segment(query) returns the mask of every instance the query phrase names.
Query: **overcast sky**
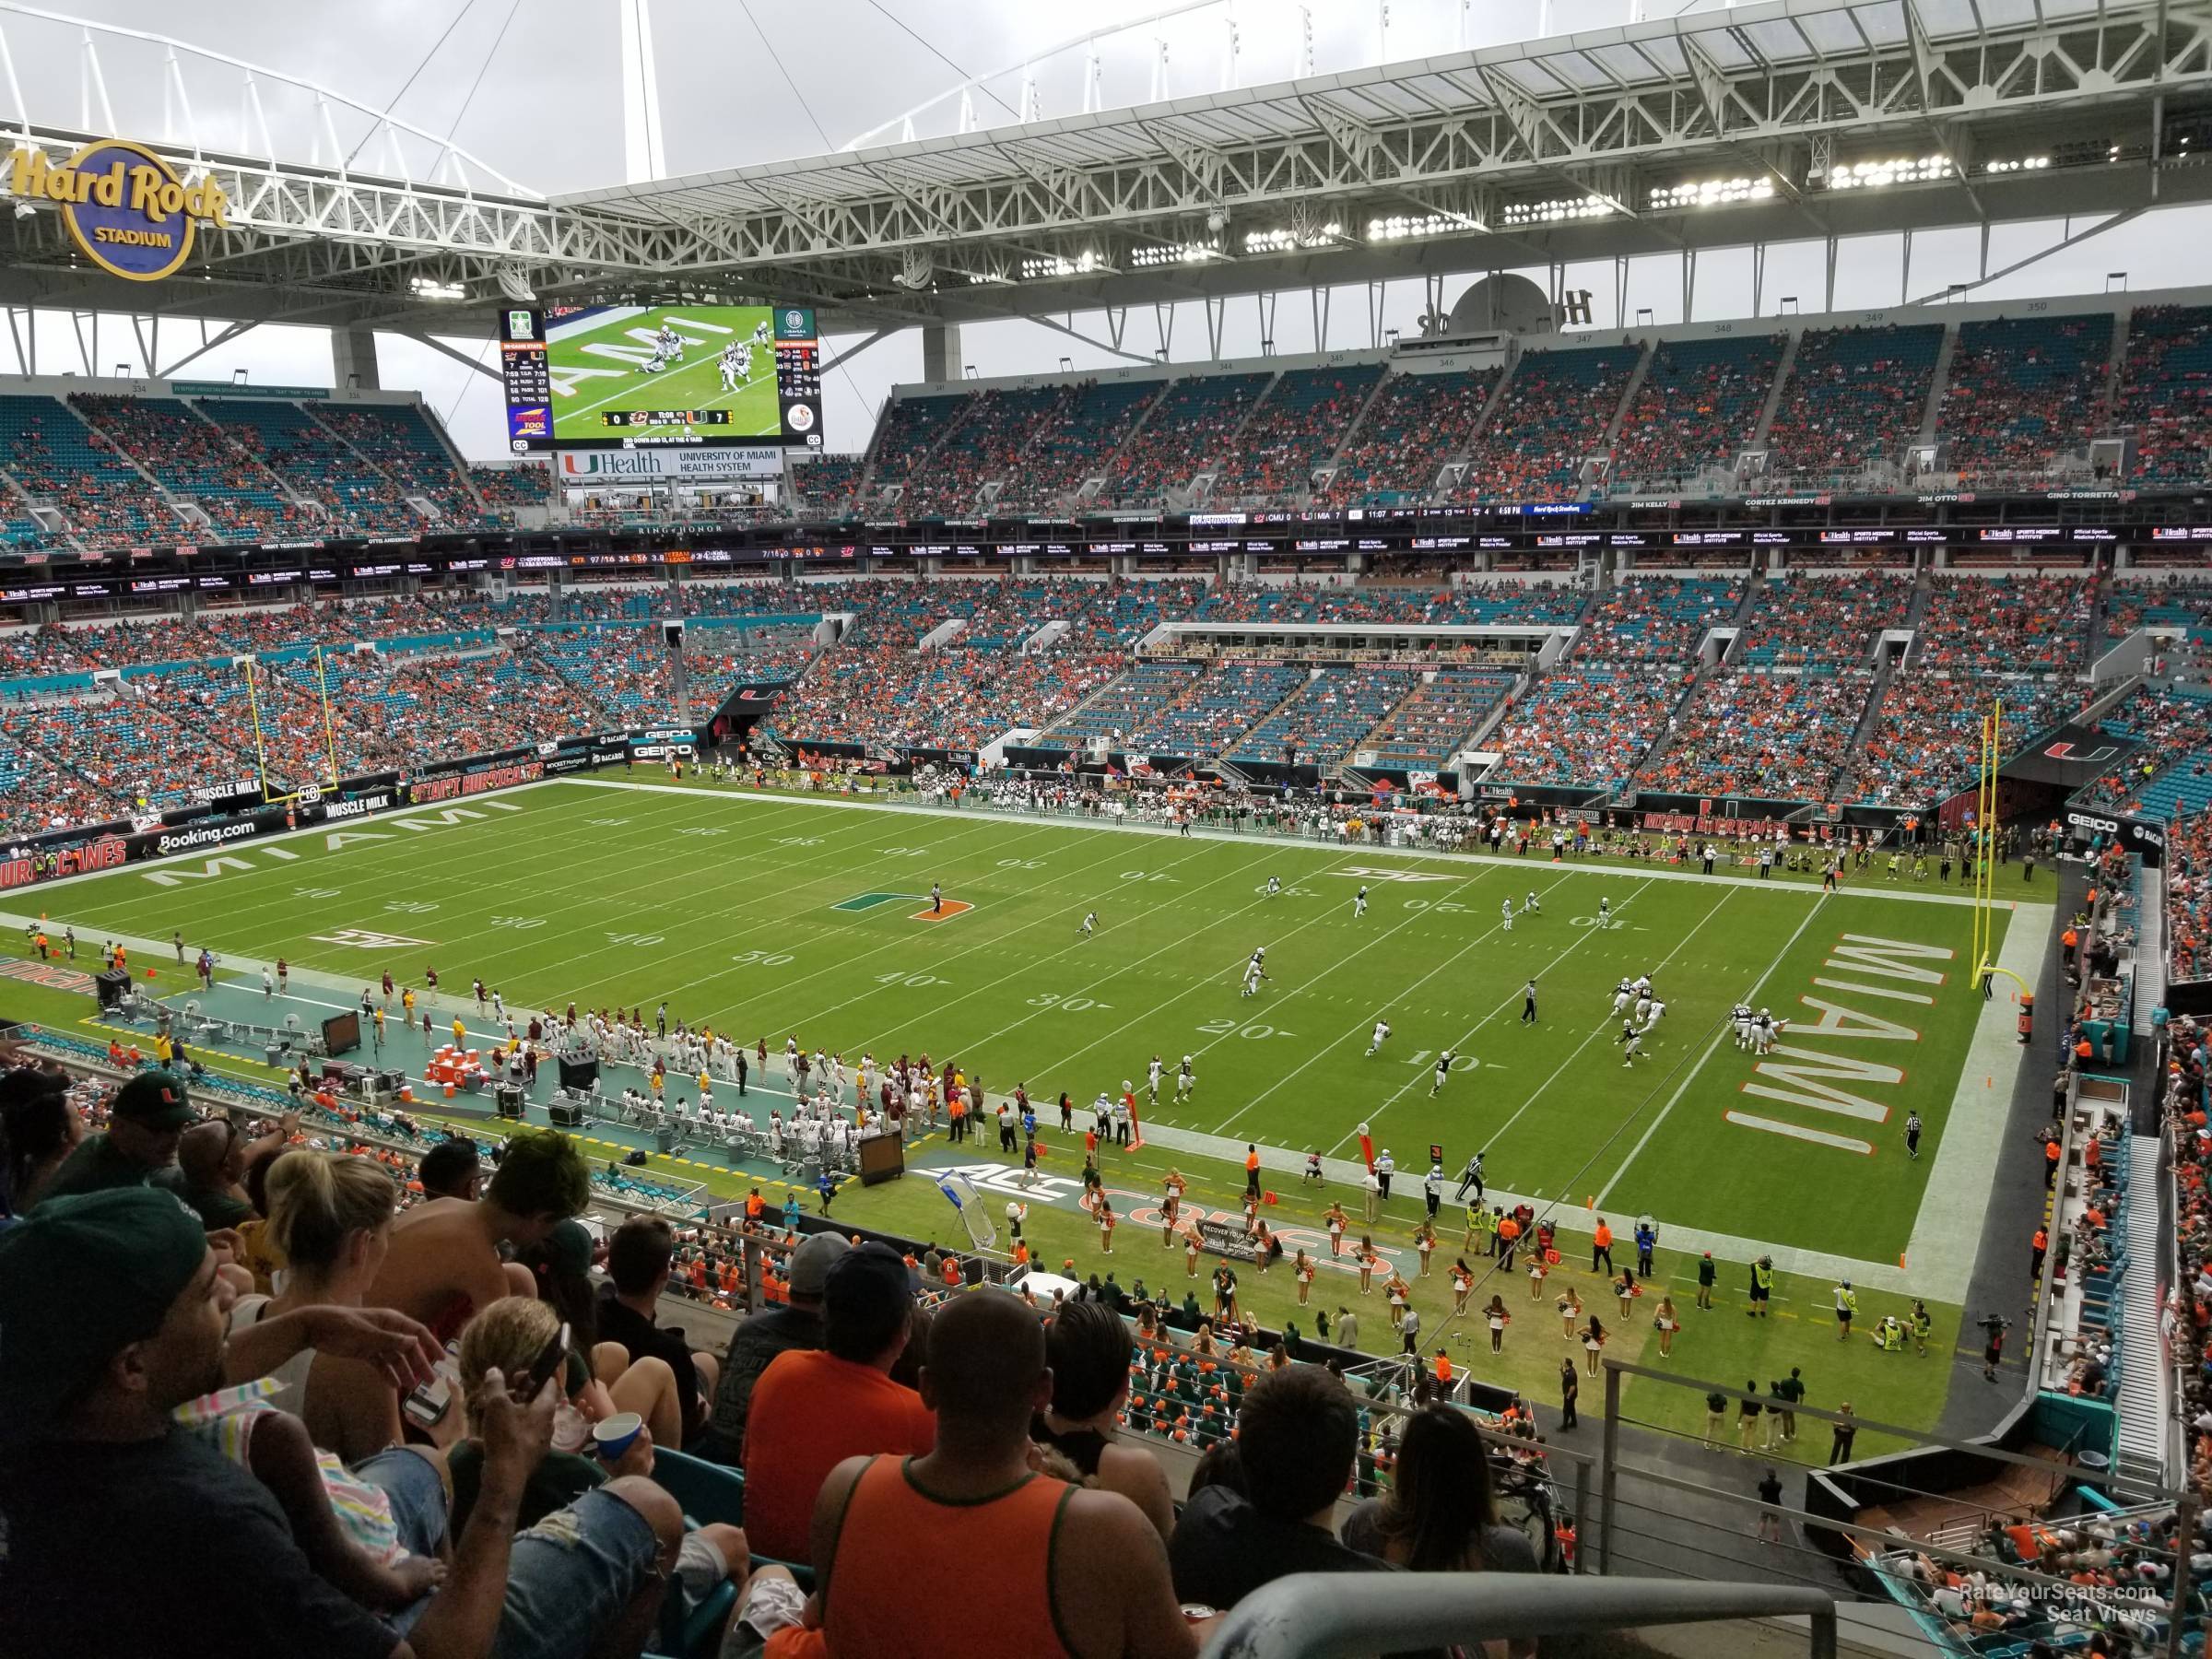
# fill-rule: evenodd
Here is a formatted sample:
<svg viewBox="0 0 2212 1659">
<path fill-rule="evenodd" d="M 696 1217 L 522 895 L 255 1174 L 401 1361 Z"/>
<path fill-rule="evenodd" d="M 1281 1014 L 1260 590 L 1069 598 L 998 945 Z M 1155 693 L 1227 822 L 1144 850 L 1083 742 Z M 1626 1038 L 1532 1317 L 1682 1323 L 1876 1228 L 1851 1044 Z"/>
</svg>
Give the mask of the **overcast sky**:
<svg viewBox="0 0 2212 1659">
<path fill-rule="evenodd" d="M 1011 120 L 1029 57 L 1046 117 L 1080 110 L 1084 52 L 1051 52 L 1089 30 L 1174 9 L 1174 0 L 650 0 L 668 173 L 709 171 L 833 149 L 974 76 L 1007 71 L 975 100 L 984 124 Z M 617 0 L 77 0 L 76 16 L 228 53 L 404 116 L 523 185 L 548 194 L 622 182 Z M 1627 22 L 1630 0 L 1310 0 L 1313 60 L 1320 72 L 1536 37 L 1545 19 L 1554 33 Z M 2108 272 L 2125 270 L 2135 289 L 2196 282 L 2212 216 L 2194 212 L 2147 217 L 1976 292 L 1975 299 L 2103 291 Z M 1169 96 L 1198 95 L 1221 86 L 1229 26 L 1218 6 L 1135 29 L 1100 43 L 1104 100 L 1111 107 L 1148 100 L 1163 39 Z M 385 335 L 379 349 L 384 385 L 420 389 L 473 456 L 501 453 L 495 384 L 413 342 Z M 100 104 L 83 107 L 75 30 L 0 14 L 31 119 L 108 130 Z M 824 422 L 832 449 L 860 449 L 890 386 L 920 378 L 920 338 L 912 333 L 879 344 L 830 378 Z M 329 384 L 328 339 L 316 330 L 260 328 L 201 359 L 186 373 L 221 379 L 241 367 L 261 382 Z M 1105 366 L 1118 360 L 1033 324 L 967 328 L 959 357 L 987 375 Z M 1305 19 L 1296 0 L 1235 0 L 1236 80 L 1247 85 L 1288 77 L 1300 68 Z M 109 100 L 121 136 L 159 136 L 177 109 L 162 89 L 159 51 L 102 41 Z M 1280 352 L 1368 345 L 1362 290 L 1337 293 L 1326 338 L 1318 342 L 1304 295 L 1283 296 L 1273 330 Z M 237 73 L 184 58 L 184 95 L 208 144 L 240 143 L 242 103 Z M 1847 244 L 1837 284 L 1841 308 L 1896 305 L 1900 298 L 1897 239 Z M 1911 288 L 1916 297 L 1975 274 L 1979 237 L 1971 230 L 1915 237 Z M 274 145 L 288 159 L 329 160 L 311 98 L 262 83 Z M 1700 260 L 1696 319 L 1744 318 L 1752 312 L 1748 252 Z M 1817 310 L 1824 275 L 1818 242 L 1770 250 L 1764 309 L 1791 293 Z M 1653 259 L 1633 268 L 1627 312 L 1681 321 L 1680 272 L 1675 261 Z M 2065 235 L 2062 224 L 2002 227 L 1992 239 L 1996 269 Z M 66 317 L 41 324 L 41 368 L 75 365 L 76 346 Z M 113 319 L 101 331 L 95 364 L 140 363 L 128 326 Z M 1189 307 L 1174 326 L 1171 355 L 1185 361 L 1206 354 L 1204 317 Z M 1257 305 L 1232 301 L 1226 351 L 1257 351 Z M 1392 288 L 1384 322 L 1409 333 L 1424 299 L 1418 282 Z M 1570 273 L 1597 295 L 1600 325 L 1616 322 L 1609 266 Z M 949 100 L 915 117 L 921 135 L 952 130 L 959 105 Z M 1145 353 L 1158 346 L 1151 312 L 1131 315 L 1127 345 Z M 1711 0 L 1643 0 L 1648 13 L 1716 9 Z M 1102 337 L 1103 319 L 1077 316 L 1077 328 Z M 15 93 L 0 82 L 0 106 L 12 117 Z M 339 120 L 341 145 L 360 135 Z"/>
</svg>

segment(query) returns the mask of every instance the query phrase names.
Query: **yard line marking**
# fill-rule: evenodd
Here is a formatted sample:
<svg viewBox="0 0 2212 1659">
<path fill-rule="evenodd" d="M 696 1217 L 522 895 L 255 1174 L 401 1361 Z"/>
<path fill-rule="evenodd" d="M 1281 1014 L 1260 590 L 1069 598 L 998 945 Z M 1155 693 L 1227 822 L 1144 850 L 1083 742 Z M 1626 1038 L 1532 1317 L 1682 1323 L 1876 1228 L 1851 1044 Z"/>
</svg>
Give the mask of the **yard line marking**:
<svg viewBox="0 0 2212 1659">
<path fill-rule="evenodd" d="M 1117 978 L 1169 952 L 1186 948 L 1194 935 L 1176 940 L 1130 962 L 1124 963 L 1079 987 L 1074 994 L 1085 995 Z M 1189 991 L 1179 993 L 1145 1013 L 1137 1016 L 1109 1032 L 1068 1054 L 1052 1062 L 1048 1071 L 1070 1065 L 1076 1057 L 1097 1046 L 1099 1042 L 1118 1035 L 1132 1025 L 1152 1017 L 1182 996 L 1189 994 Z M 1189 892 L 1163 899 L 1159 904 L 1148 907 L 1143 913 L 1148 914 L 1171 903 L 1186 900 L 1225 880 L 1248 878 L 1253 870 L 1248 863 L 1241 863 Z M 1049 1006 L 1038 1008 L 995 1031 L 977 1040 L 971 1047 L 981 1047 L 984 1044 L 997 1041 L 1015 1030 L 1043 1014 L 1051 1011 Z M 1243 917 L 1255 909 L 1269 902 L 1264 893 L 1236 910 L 1226 913 L 1198 931 L 1205 932 Z M 1294 936 L 1304 928 L 1327 918 L 1335 907 L 1321 907 L 1315 914 L 1291 930 L 1284 938 Z M 1033 971 L 1032 964 L 1014 973 L 1006 975 L 992 982 L 992 987 Z M 1196 980 L 1192 987 L 1213 982 L 1218 977 L 1218 972 L 1210 971 Z M 1077 947 L 1071 945 L 1054 955 L 1065 955 L 1066 950 Z"/>
<path fill-rule="evenodd" d="M 1598 1037 L 1612 1029 L 1609 1015 L 1567 1056 L 1538 1088 L 1496 1130 L 1488 1135 L 1488 1145 L 1494 1148 L 1503 1138 L 1506 1133 L 1557 1081 L 1570 1065 Z M 1683 937 L 1679 944 L 1684 944 L 1717 914 L 1735 894 L 1732 891 L 1724 895 Z M 1665 968 L 1673 956 L 1672 952 L 1657 965 L 1662 969 Z"/>
<path fill-rule="evenodd" d="M 1097 906 L 1096 895 L 1079 900 L 993 938 L 982 940 L 943 958 L 931 958 L 932 965 L 955 961 L 1006 940 L 1027 929 L 1066 918 L 1072 913 Z M 931 1011 L 931 1017 L 968 998 L 1033 971 L 1040 964 L 1080 947 L 1080 939 L 1060 947 L 1041 959 L 1026 963 L 1016 971 L 935 1005 Z M 873 986 L 868 990 L 806 1018 L 818 1020 L 880 993 Z M 1165 896 L 1157 902 L 1132 912 L 1141 918 L 1191 895 L 1179 893 Z M 1078 866 L 1078 874 L 1125 854 L 1123 850 L 1110 845 L 1100 858 Z M 888 1030 L 872 1033 L 860 1044 L 866 1053 L 877 1039 L 893 1040 Z M 1196 849 L 1170 864 L 1166 869 L 1172 871 L 1200 855 Z M 1041 891 L 1053 883 L 1041 883 L 1030 891 Z M 1215 884 L 1208 882 L 1191 891 L 1199 892 Z M 1232 871 L 1215 880 L 1225 879 L 1238 872 Z"/>
<path fill-rule="evenodd" d="M 1716 1052 L 1729 1027 L 1725 1019 L 1718 1021 L 1707 1052 L 1691 1069 L 1617 1170 L 1596 1194 L 1596 1203 L 1601 1206 Z M 1755 1002 L 1767 982 L 1815 918 L 1821 913 L 1829 895 L 1823 894 L 1814 904 L 1749 991 L 1745 1000 Z"/>
<path fill-rule="evenodd" d="M 1406 989 L 1408 995 L 1437 975 L 1455 963 L 1470 950 L 1486 942 L 1500 931 L 1501 923 L 1492 922 L 1483 932 L 1468 941 L 1451 956 L 1435 965 L 1411 986 Z M 1259 1095 L 1249 1100 L 1212 1133 L 1218 1135 L 1223 1134 L 1241 1117 L 1289 1080 L 1294 1074 L 1287 1074 Z M 1366 1026 L 1363 1021 L 1353 1026 L 1344 1036 L 1337 1039 L 1336 1042 L 1341 1043 L 1355 1041 Z M 1544 889 L 1547 895 L 1563 884 L 1567 877 L 1563 875 Z M 1344 965 L 1341 961 L 1335 964 L 1317 979 L 1327 977 Z M 1463 890 L 1473 881 L 1480 879 L 1479 874 L 1458 890 Z M 1415 915 L 1430 913 L 1425 912 L 1416 912 Z"/>
<path fill-rule="evenodd" d="M 1512 1005 L 1521 994 L 1516 990 L 1466 1030 L 1450 1048 L 1455 1055 L 1471 1041 L 1475 1034 Z M 1371 1125 L 1420 1080 L 1418 1067 L 1415 1075 L 1362 1119 Z M 1554 971 L 1565 958 L 1605 931 L 1593 926 L 1556 956 L 1544 972 Z M 1332 1155 L 1352 1143 L 1358 1134 L 1356 1129 L 1344 1135 L 1331 1149 Z M 1648 889 L 1648 881 L 1622 901 L 1619 909 L 1624 911 Z"/>
</svg>

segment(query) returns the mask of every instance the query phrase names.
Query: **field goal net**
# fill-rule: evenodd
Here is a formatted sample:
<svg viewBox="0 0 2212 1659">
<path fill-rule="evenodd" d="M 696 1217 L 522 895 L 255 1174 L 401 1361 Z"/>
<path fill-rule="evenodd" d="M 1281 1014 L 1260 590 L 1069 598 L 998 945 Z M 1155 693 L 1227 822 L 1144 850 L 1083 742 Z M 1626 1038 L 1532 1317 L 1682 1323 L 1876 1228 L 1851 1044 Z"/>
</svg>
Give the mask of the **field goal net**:
<svg viewBox="0 0 2212 1659">
<path fill-rule="evenodd" d="M 991 1250 L 996 1243 L 996 1230 L 988 1206 L 965 1175 L 947 1173 L 937 1177 L 935 1185 L 957 1210 L 973 1245 L 980 1250 Z"/>
</svg>

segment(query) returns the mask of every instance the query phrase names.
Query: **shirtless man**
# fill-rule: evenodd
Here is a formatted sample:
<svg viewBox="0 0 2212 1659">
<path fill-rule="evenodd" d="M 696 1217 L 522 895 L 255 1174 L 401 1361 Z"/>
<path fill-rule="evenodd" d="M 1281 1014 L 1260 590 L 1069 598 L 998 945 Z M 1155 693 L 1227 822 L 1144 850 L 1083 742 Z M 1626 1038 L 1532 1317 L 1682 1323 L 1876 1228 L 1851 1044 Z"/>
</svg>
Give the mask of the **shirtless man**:
<svg viewBox="0 0 2212 1659">
<path fill-rule="evenodd" d="M 529 1269 L 501 1263 L 497 1247 L 503 1240 L 524 1247 L 540 1242 L 559 1222 L 582 1213 L 589 1198 L 589 1172 L 576 1142 L 553 1130 L 524 1130 L 508 1140 L 501 1159 L 477 1203 L 453 1198 L 429 1200 L 400 1215 L 394 1223 L 389 1251 L 366 1299 L 369 1305 L 394 1308 L 429 1325 L 441 1343 L 458 1333 L 472 1313 L 506 1296 L 537 1294 Z"/>
</svg>

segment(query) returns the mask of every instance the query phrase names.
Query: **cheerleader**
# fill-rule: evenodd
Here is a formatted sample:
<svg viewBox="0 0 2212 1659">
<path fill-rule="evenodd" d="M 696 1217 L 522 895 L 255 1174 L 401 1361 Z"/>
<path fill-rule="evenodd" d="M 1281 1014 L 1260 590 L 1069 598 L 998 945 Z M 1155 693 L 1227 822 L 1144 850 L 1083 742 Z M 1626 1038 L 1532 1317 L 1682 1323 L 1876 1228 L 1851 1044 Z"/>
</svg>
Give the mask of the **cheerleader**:
<svg viewBox="0 0 2212 1659">
<path fill-rule="evenodd" d="M 1585 1354 L 1585 1371 L 1592 1376 L 1597 1375 L 1601 1350 L 1609 1337 L 1596 1315 L 1591 1314 L 1581 1338 Z"/>
<path fill-rule="evenodd" d="M 1483 1312 L 1489 1332 L 1492 1355 L 1501 1354 L 1503 1332 L 1511 1318 L 1500 1295 L 1494 1295 Z"/>
<path fill-rule="evenodd" d="M 1450 1273 L 1454 1301 L 1453 1306 L 1454 1316 L 1464 1315 L 1475 1279 L 1474 1274 L 1463 1256 L 1455 1259 Z"/>
<path fill-rule="evenodd" d="M 1301 1247 L 1294 1258 L 1294 1275 L 1298 1286 L 1297 1298 L 1298 1304 L 1301 1306 L 1307 1305 L 1314 1273 L 1314 1265 Z"/>
<path fill-rule="evenodd" d="M 1371 1239 L 1363 1235 L 1356 1255 L 1359 1280 L 1359 1290 L 1362 1297 L 1371 1294 L 1372 1275 L 1380 1258 L 1371 1242 Z"/>
<path fill-rule="evenodd" d="M 1664 1295 L 1655 1312 L 1654 1325 L 1657 1332 L 1661 1357 L 1669 1357 L 1675 1335 L 1680 1326 L 1671 1297 Z"/>
</svg>

